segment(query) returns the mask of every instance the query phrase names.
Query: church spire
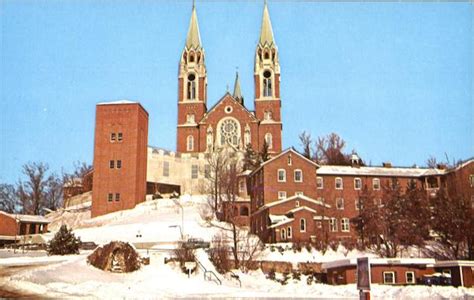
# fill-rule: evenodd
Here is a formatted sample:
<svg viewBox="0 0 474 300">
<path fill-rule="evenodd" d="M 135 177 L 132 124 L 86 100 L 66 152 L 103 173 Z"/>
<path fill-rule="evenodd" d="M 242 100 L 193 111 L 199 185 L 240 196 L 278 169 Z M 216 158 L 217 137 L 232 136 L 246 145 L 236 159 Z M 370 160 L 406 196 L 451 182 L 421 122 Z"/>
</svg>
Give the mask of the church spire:
<svg viewBox="0 0 474 300">
<path fill-rule="evenodd" d="M 193 48 L 195 49 L 201 47 L 201 42 L 199 29 L 197 15 L 194 3 L 194 0 L 193 3 L 192 13 L 191 17 L 189 27 L 186 40 L 186 48 L 189 49 Z"/>
<path fill-rule="evenodd" d="M 264 3 L 264 7 L 262 21 L 260 36 L 260 40 L 259 41 L 262 46 L 266 43 L 270 45 L 275 42 L 274 41 L 273 32 L 271 23 L 268 9 L 266 1 Z"/>
<path fill-rule="evenodd" d="M 236 75 L 234 87 L 233 98 L 241 104 L 244 105 L 244 100 L 241 91 L 239 76 L 238 72 L 236 72 Z"/>
</svg>

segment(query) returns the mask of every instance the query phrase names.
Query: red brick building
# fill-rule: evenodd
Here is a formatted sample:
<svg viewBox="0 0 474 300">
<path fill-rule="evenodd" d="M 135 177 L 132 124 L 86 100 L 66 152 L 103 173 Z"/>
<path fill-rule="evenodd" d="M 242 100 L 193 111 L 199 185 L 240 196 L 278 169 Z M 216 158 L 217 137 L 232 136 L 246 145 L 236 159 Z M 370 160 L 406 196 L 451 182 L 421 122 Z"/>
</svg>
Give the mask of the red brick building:
<svg viewBox="0 0 474 300">
<path fill-rule="evenodd" d="M 226 93 L 212 108 L 208 109 L 207 104 L 207 71 L 205 61 L 205 52 L 201 42 L 196 10 L 193 6 L 193 8 L 185 46 L 180 58 L 178 80 L 178 102 L 177 151 L 181 153 L 196 153 L 209 151 L 215 147 L 229 146 L 237 150 L 243 150 L 247 144 L 251 144 L 254 150 L 261 150 L 265 140 L 269 146 L 269 153 L 280 153 L 282 145 L 281 134 L 282 129 L 281 116 L 280 85 L 280 68 L 278 54 L 278 49 L 275 43 L 268 9 L 265 4 L 259 42 L 256 49 L 255 56 L 254 76 L 255 84 L 255 97 L 254 101 L 255 111 L 251 111 L 245 106 L 237 73 L 233 95 Z"/>
<path fill-rule="evenodd" d="M 48 228 L 49 221 L 45 217 L 33 215 L 11 214 L 1 211 L 0 212 L 0 245 L 2 245 L 15 242 L 15 240 L 19 240 L 21 236 L 37 234 L 46 233 Z"/>
<path fill-rule="evenodd" d="M 418 259 L 404 258 L 388 259 L 374 258 L 369 260 L 370 264 L 370 271 L 371 283 L 380 284 L 386 284 L 407 285 L 421 283 L 423 276 L 434 273 L 435 259 Z M 356 283 L 357 279 L 357 258 L 334 261 L 322 264 L 322 268 L 327 272 L 327 279 L 329 284 L 335 285 Z"/>
<path fill-rule="evenodd" d="M 398 186 L 403 190 L 411 183 L 426 190 L 428 197 L 435 195 L 440 188 L 446 189 L 452 197 L 459 196 L 471 202 L 471 207 L 474 207 L 474 160 L 470 160 L 451 170 L 443 168 L 400 168 L 385 164 L 381 167 L 369 167 L 359 166 L 356 160 L 352 166 L 333 166 L 329 165 L 319 166 L 312 161 L 305 158 L 293 149 L 287 149 L 263 164 L 249 175 L 248 186 L 251 201 L 250 205 L 251 209 L 250 226 L 252 232 L 258 234 L 264 242 L 301 241 L 314 241 L 321 238 L 323 233 L 336 240 L 357 239 L 357 233 L 350 220 L 359 215 L 359 198 L 364 187 L 370 192 L 378 205 L 383 205 L 383 186 Z"/>
<path fill-rule="evenodd" d="M 133 208 L 138 203 L 145 201 L 147 165 L 148 117 L 147 111 L 139 103 L 128 101 L 116 101 L 118 102 L 100 103 L 96 106 L 96 119 L 94 153 L 94 169 L 92 189 L 92 217 L 94 217 L 116 211 Z"/>
</svg>

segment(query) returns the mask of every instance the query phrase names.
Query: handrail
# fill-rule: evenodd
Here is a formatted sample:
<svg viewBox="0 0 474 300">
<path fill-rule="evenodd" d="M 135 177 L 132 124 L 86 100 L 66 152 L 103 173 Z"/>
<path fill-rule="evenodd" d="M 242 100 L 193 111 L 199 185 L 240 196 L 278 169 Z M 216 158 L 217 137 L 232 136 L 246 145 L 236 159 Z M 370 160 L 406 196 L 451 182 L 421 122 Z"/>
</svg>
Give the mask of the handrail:
<svg viewBox="0 0 474 300">
<path fill-rule="evenodd" d="M 210 274 L 215 276 L 213 277 L 218 281 L 216 282 L 218 285 L 222 285 L 222 283 L 221 281 L 213 271 L 207 270 L 201 262 L 196 258 L 195 259 L 199 266 L 203 269 L 204 273 L 204 279 L 207 280 L 205 279 L 209 278 L 209 281 L 211 281 L 211 277 L 207 277 L 206 278 L 206 274 Z"/>
</svg>

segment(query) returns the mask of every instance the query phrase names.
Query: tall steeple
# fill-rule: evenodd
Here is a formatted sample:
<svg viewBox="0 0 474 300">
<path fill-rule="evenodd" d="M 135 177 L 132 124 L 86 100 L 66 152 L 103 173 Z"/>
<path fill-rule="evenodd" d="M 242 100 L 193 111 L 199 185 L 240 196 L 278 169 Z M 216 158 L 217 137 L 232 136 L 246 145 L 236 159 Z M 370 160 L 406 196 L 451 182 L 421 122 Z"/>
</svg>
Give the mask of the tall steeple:
<svg viewBox="0 0 474 300">
<path fill-rule="evenodd" d="M 264 7 L 262 21 L 260 35 L 259 43 L 263 46 L 264 46 L 266 42 L 269 46 L 270 45 L 275 42 L 274 41 L 272 26 L 266 1 L 264 3 Z"/>
<path fill-rule="evenodd" d="M 192 13 L 188 30 L 186 41 L 186 48 L 189 49 L 193 48 L 194 49 L 201 47 L 201 42 L 199 28 L 197 15 L 194 3 L 194 0 L 193 3 Z"/>
<path fill-rule="evenodd" d="M 238 72 L 236 72 L 236 75 L 234 87 L 233 98 L 239 102 L 240 104 L 244 105 L 244 99 L 242 95 L 241 90 L 239 76 Z"/>
</svg>

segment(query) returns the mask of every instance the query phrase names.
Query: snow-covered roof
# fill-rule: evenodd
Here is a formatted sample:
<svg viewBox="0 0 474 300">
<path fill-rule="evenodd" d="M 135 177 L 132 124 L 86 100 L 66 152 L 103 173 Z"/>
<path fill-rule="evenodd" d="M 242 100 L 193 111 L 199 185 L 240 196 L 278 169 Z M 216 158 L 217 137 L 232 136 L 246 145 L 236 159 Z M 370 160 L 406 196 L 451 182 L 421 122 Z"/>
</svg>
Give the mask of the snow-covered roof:
<svg viewBox="0 0 474 300">
<path fill-rule="evenodd" d="M 274 228 L 290 223 L 294 221 L 294 219 L 292 218 L 286 218 L 274 224 L 272 224 L 266 228 Z"/>
<path fill-rule="evenodd" d="M 277 201 L 266 204 L 264 207 L 271 207 L 284 203 L 288 201 L 294 200 L 299 198 L 300 199 L 313 203 L 317 205 L 324 206 L 328 208 L 332 207 L 331 206 L 322 202 L 323 201 L 316 200 L 304 195 L 296 195 Z"/>
<path fill-rule="evenodd" d="M 469 158 L 471 159 L 468 159 L 463 162 L 457 166 L 446 171 L 446 173 L 450 173 L 458 170 L 461 169 L 474 162 L 474 158 Z"/>
<path fill-rule="evenodd" d="M 25 222 L 44 223 L 50 223 L 50 221 L 46 218 L 42 216 L 34 215 L 14 214 L 10 214 L 3 211 L 0 211 L 0 213 L 5 215 L 9 217 L 20 221 L 21 222 Z"/>
<path fill-rule="evenodd" d="M 316 210 L 310 208 L 306 206 L 300 206 L 302 207 L 297 207 L 292 209 L 287 212 L 290 213 L 294 213 L 301 210 L 307 210 L 313 213 L 316 213 Z"/>
<path fill-rule="evenodd" d="M 319 165 L 315 162 L 307 158 L 302 155 L 292 147 L 291 147 L 284 150 L 280 153 L 274 157 L 264 162 L 256 169 L 251 173 L 255 173 L 259 170 L 264 166 L 270 163 L 289 152 L 291 152 L 296 155 L 300 157 L 317 167 L 319 167 Z"/>
<path fill-rule="evenodd" d="M 439 169 L 418 168 L 386 167 L 362 167 L 342 166 L 328 165 L 324 165 L 317 169 L 317 175 L 348 175 L 371 176 L 386 176 L 409 177 L 418 177 L 432 175 L 441 175 L 445 173 L 445 170 Z"/>
<path fill-rule="evenodd" d="M 100 102 L 96 104 L 98 105 L 106 105 L 123 104 L 136 104 L 139 102 L 127 100 L 124 99 L 124 100 L 111 101 L 107 102 Z"/>
<path fill-rule="evenodd" d="M 435 267 L 448 267 L 459 266 L 474 267 L 474 261 L 462 260 L 452 260 L 450 261 L 438 261 L 435 263 Z"/>
<path fill-rule="evenodd" d="M 370 265 L 434 265 L 436 261 L 432 258 L 369 258 Z M 341 267 L 348 266 L 357 266 L 357 258 L 352 258 L 350 259 L 346 259 L 328 262 L 322 264 L 322 268 L 325 269 Z"/>
</svg>

